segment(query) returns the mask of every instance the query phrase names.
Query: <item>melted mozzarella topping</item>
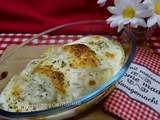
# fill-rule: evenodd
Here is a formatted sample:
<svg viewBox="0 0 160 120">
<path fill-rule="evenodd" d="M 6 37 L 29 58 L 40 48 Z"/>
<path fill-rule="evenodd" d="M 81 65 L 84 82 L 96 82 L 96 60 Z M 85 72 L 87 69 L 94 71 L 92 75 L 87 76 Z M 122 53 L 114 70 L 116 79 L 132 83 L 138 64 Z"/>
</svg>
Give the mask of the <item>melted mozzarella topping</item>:
<svg viewBox="0 0 160 120">
<path fill-rule="evenodd" d="M 71 102 L 71 101 L 89 93 L 111 78 L 121 67 L 124 61 L 124 52 L 122 47 L 116 42 L 112 40 L 108 40 L 107 38 L 100 36 L 89 36 L 81 39 L 72 43 L 70 43 L 58 48 L 57 48 L 56 52 L 51 46 L 47 51 L 43 53 L 39 59 L 32 60 L 20 74 L 14 76 L 2 92 L 0 98 L 0 102 L 3 109 L 10 111 L 18 112 L 35 111 L 49 108 L 55 106 L 56 104 L 60 104 L 66 102 Z"/>
</svg>

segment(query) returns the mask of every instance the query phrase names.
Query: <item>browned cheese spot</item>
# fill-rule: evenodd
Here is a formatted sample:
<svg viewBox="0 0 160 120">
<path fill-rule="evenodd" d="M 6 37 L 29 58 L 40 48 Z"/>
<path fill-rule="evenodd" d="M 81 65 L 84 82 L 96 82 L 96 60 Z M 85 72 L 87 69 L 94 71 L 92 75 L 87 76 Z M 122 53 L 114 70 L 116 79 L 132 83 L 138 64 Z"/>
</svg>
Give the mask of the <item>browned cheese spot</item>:
<svg viewBox="0 0 160 120">
<path fill-rule="evenodd" d="M 33 73 L 39 73 L 47 75 L 50 79 L 51 78 L 53 85 L 56 89 L 57 90 L 60 92 L 64 93 L 65 92 L 64 81 L 64 74 L 62 72 L 58 71 L 56 71 L 52 70 L 52 66 L 51 65 L 49 66 L 36 67 L 33 71 Z"/>
<path fill-rule="evenodd" d="M 70 67 L 75 68 L 85 68 L 96 67 L 98 66 L 98 62 L 99 62 L 94 51 L 93 52 L 90 48 L 83 44 L 75 44 L 73 45 L 68 45 L 63 47 L 64 52 L 65 52 L 71 56 L 69 60 L 70 64 Z"/>
<path fill-rule="evenodd" d="M 90 87 L 91 86 L 97 85 L 96 84 L 95 80 L 90 80 L 89 83 Z"/>
</svg>

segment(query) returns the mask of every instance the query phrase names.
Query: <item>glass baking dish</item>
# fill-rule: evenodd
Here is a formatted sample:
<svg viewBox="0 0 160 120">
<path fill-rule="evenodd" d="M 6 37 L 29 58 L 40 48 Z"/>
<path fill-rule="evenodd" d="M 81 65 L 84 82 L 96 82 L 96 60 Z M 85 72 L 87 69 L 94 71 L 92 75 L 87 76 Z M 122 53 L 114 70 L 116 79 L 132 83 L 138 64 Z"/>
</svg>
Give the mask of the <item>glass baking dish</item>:
<svg viewBox="0 0 160 120">
<path fill-rule="evenodd" d="M 101 101 L 104 97 L 108 95 L 109 92 L 106 93 L 106 90 L 109 91 L 113 88 L 115 83 L 119 80 L 121 79 L 121 78 L 128 68 L 134 56 L 136 49 L 135 39 L 133 34 L 131 33 L 120 39 L 116 39 L 115 36 L 119 36 L 121 35 L 117 33 L 113 34 L 108 30 L 107 29 L 107 25 L 105 21 L 103 20 L 89 20 L 85 21 L 81 21 L 69 23 L 55 27 L 54 27 L 34 36 L 26 41 L 22 43 L 17 47 L 16 47 L 8 53 L 2 58 L 0 60 L 0 71 L 2 75 L 3 71 L 7 71 L 8 72 L 8 76 L 2 80 L 0 82 L 0 90 L 2 91 L 3 89 L 7 84 L 11 77 L 15 74 L 19 72 L 24 68 L 27 63 L 27 61 L 23 66 L 22 64 L 21 69 L 11 69 L 13 70 L 7 69 L 15 63 L 10 63 L 7 61 L 19 52 L 22 48 L 26 46 L 32 41 L 40 37 L 42 38 L 47 35 L 51 36 L 56 35 L 66 34 L 67 30 L 67 34 L 78 35 L 86 36 L 89 35 L 102 35 L 106 37 L 115 39 L 116 40 L 123 46 L 125 53 L 125 62 L 119 71 L 109 80 L 103 84 L 94 91 L 91 92 L 84 96 L 80 97 L 80 98 L 75 100 L 70 103 L 68 103 L 58 106 L 45 110 L 36 111 L 32 112 L 10 112 L 0 109 L 0 116 L 7 119 L 52 119 L 50 120 L 57 119 L 55 120 L 60 119 L 68 118 L 74 116 L 96 104 Z M 35 59 L 34 58 L 36 57 L 31 55 L 29 60 Z M 10 75 L 10 71 L 11 72 L 15 73 Z M 81 28 L 80 30 L 77 28 Z M 73 30 L 75 31 L 73 34 Z M 31 46 L 34 47 L 36 46 Z"/>
</svg>

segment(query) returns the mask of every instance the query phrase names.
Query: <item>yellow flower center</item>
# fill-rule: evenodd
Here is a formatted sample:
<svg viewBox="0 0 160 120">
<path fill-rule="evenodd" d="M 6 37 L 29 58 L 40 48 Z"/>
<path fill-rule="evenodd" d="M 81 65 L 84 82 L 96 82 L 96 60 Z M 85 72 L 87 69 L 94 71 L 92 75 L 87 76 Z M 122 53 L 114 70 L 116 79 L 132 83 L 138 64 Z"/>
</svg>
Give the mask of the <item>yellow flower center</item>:
<svg viewBox="0 0 160 120">
<path fill-rule="evenodd" d="M 160 15 L 160 1 L 157 1 L 155 5 L 155 13 L 159 15 Z"/>
<path fill-rule="evenodd" d="M 123 18 L 128 18 L 126 19 L 130 18 L 133 18 L 135 15 L 135 10 L 134 9 L 130 7 L 125 7 L 127 8 L 123 9 L 122 14 Z"/>
</svg>

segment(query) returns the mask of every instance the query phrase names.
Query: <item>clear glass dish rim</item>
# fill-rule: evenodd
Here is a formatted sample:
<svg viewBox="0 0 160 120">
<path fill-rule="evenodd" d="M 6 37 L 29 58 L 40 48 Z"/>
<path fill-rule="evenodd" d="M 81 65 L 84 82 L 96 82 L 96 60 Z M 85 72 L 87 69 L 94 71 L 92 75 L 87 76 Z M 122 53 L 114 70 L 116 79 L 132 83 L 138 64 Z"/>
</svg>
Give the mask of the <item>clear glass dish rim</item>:
<svg viewBox="0 0 160 120">
<path fill-rule="evenodd" d="M 120 79 L 127 70 L 129 67 L 129 66 L 131 63 L 136 51 L 136 41 L 134 36 L 132 32 L 131 34 L 131 49 L 129 54 L 128 57 L 127 61 L 125 63 L 117 73 L 112 77 L 113 78 L 107 81 L 107 82 L 103 84 L 94 91 L 90 93 L 86 94 L 88 95 L 83 96 L 78 99 L 74 100 L 70 103 L 64 104 L 58 107 L 51 108 L 44 110 L 37 111 L 31 112 L 25 112 L 21 113 L 17 112 L 12 112 L 6 111 L 2 109 L 0 109 L 0 115 L 3 116 L 11 118 L 17 118 L 32 117 L 50 115 L 62 112 L 79 106 L 88 102 L 93 99 L 97 96 L 99 95 L 112 84 L 113 84 Z M 78 21 L 65 24 L 58 26 L 55 27 L 47 30 L 29 39 L 28 41 L 21 44 L 19 46 L 14 52 L 21 47 L 22 47 L 29 42 L 41 36 L 46 34 L 60 29 L 63 28 L 75 25 L 83 24 L 94 23 L 105 23 L 105 20 L 99 20 L 95 19 L 97 20 L 90 20 Z"/>
</svg>

